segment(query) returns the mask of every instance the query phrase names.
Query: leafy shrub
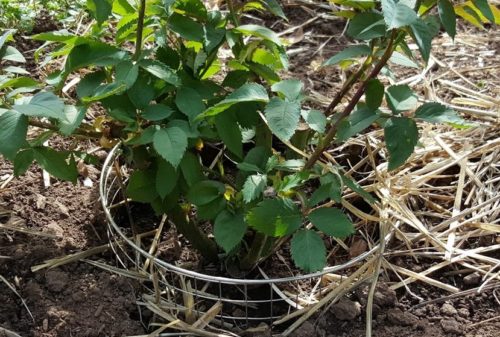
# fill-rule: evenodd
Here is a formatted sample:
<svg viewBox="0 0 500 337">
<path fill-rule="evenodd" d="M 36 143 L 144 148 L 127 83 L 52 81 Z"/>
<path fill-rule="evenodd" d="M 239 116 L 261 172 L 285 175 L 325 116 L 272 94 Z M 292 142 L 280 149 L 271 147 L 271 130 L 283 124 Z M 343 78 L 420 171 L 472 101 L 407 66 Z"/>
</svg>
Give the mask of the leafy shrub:
<svg viewBox="0 0 500 337">
<path fill-rule="evenodd" d="M 284 44 L 275 32 L 263 26 L 239 23 L 242 13 L 253 10 L 265 11 L 286 18 L 276 0 L 257 0 L 239 6 L 227 0 L 227 12 L 207 8 L 201 0 L 161 0 L 141 1 L 139 8 L 127 0 L 88 0 L 88 9 L 95 19 L 91 32 L 83 37 L 63 31 L 39 34 L 32 37 L 56 45 L 52 55 L 66 57 L 63 69 L 47 78 L 49 87 L 31 96 L 22 95 L 39 87 L 30 77 L 3 75 L 0 86 L 4 91 L 0 116 L 0 154 L 14 162 L 16 175 L 23 174 L 34 161 L 57 178 L 73 181 L 77 179 L 76 160 L 85 156 L 74 151 L 62 152 L 41 145 L 55 133 L 98 138 L 106 148 L 121 142 L 124 156 L 133 169 L 125 191 L 132 200 L 150 204 L 156 212 L 168 214 L 182 234 L 209 260 L 220 259 L 219 246 L 224 251 L 222 258 L 248 271 L 290 239 L 292 257 L 296 265 L 307 272 L 321 270 L 327 261 L 322 236 L 347 237 L 355 231 L 348 216 L 339 209 L 343 191 L 348 187 L 372 204 L 377 200 L 330 162 L 321 160 L 323 153 L 335 142 L 342 142 L 375 124 L 384 129 L 390 170 L 398 169 L 411 156 L 419 137 L 417 121 L 465 126 L 464 121 L 448 107 L 432 101 L 419 106 L 416 94 L 406 85 L 385 86 L 378 78 L 380 71 L 390 72 L 390 63 L 415 66 L 420 62 L 407 45 L 411 39 L 417 44 L 424 63 L 429 59 L 432 41 L 442 26 L 452 38 L 455 34 L 455 9 L 449 1 L 384 0 L 380 1 L 332 0 L 346 9 L 337 13 L 351 19 L 346 34 L 359 42 L 327 60 L 324 66 L 350 66 L 356 69 L 325 111 L 304 109 L 302 104 L 307 98 L 300 81 L 293 79 L 282 80 L 279 74 L 289 66 Z M 83 76 L 76 87 L 77 104 L 68 106 L 58 96 L 68 77 L 76 72 Z M 494 20 L 493 12 L 486 1 L 471 2 L 478 19 Z M 91 124 L 85 118 L 90 106 L 100 106 L 106 112 Z M 2 46 L 3 60 L 23 62 L 10 46 Z M 26 139 L 28 125 L 46 128 L 46 132 L 33 139 Z M 203 220 L 212 222 L 215 242 L 202 232 L 199 225 Z M 351 90 L 353 94 L 343 109 L 340 104 Z M 5 32 L 1 46 L 11 33 Z M 311 194 L 307 192 L 311 186 L 317 186 Z"/>
</svg>

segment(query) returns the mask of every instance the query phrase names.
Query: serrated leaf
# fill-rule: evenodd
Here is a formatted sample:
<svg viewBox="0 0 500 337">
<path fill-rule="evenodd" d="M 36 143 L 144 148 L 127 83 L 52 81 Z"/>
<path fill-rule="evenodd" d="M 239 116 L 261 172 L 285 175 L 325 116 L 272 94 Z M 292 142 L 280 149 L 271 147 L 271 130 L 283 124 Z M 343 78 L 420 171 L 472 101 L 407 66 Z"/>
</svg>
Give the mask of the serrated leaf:
<svg viewBox="0 0 500 337">
<path fill-rule="evenodd" d="M 187 116 L 191 120 L 195 118 L 205 110 L 205 105 L 203 102 L 202 98 L 197 91 L 191 88 L 187 87 L 181 87 L 177 92 L 175 102 L 180 111 Z"/>
<path fill-rule="evenodd" d="M 26 143 L 26 139 L 28 126 L 28 118 L 14 110 L 7 110 L 0 114 L 0 153 L 8 159 L 13 160 L 18 150 Z"/>
<path fill-rule="evenodd" d="M 97 41 L 93 41 L 75 46 L 71 51 L 67 59 L 64 70 L 66 74 L 77 69 L 91 65 L 98 66 L 110 66 L 115 65 L 125 60 L 130 58 L 130 55 L 125 51 L 105 43 Z"/>
<path fill-rule="evenodd" d="M 323 207 L 313 210 L 308 216 L 309 219 L 314 226 L 321 231 L 326 234 L 338 238 L 344 238 L 354 233 L 354 227 L 352 223 L 349 219 L 340 209 L 334 208 L 329 208 Z"/>
<path fill-rule="evenodd" d="M 90 73 L 84 76 L 78 84 L 76 88 L 76 92 L 79 98 L 90 96 L 94 93 L 97 87 L 99 87 L 106 77 L 105 71 L 98 71 L 96 72 Z"/>
<path fill-rule="evenodd" d="M 115 71 L 116 72 L 115 77 L 115 82 L 122 82 L 126 84 L 127 89 L 133 86 L 138 77 L 139 71 L 139 67 L 137 63 L 134 64 L 130 61 L 123 61 L 116 66 Z"/>
<path fill-rule="evenodd" d="M 278 92 L 284 95 L 288 100 L 293 101 L 302 99 L 303 84 L 300 80 L 294 79 L 287 79 L 289 80 L 284 80 L 276 83 L 271 86 L 271 90 L 274 92 Z"/>
<path fill-rule="evenodd" d="M 301 111 L 301 115 L 312 130 L 313 130 L 320 133 L 324 133 L 326 128 L 327 120 L 327 119 L 324 113 L 318 110 L 313 109 L 308 111 L 307 110 L 303 110 Z"/>
<path fill-rule="evenodd" d="M 127 195 L 135 201 L 147 203 L 153 202 L 158 196 L 156 192 L 156 176 L 152 170 L 135 170 L 131 175 L 127 185 Z"/>
<path fill-rule="evenodd" d="M 24 115 L 28 116 L 41 117 L 54 118 L 59 120 L 64 118 L 64 104 L 62 100 L 51 92 L 40 92 L 33 96 L 30 101 L 26 104 L 16 105 L 13 106 L 13 109 Z"/>
<path fill-rule="evenodd" d="M 163 199 L 175 188 L 177 181 L 179 173 L 174 167 L 163 159 L 159 159 L 157 162 L 156 181 L 156 190 L 159 196 Z"/>
<path fill-rule="evenodd" d="M 106 21 L 111 14 L 112 10 L 112 4 L 114 0 L 87 0 L 87 7 L 90 11 L 98 23 L 98 25 L 100 25 L 105 21 Z"/>
<path fill-rule="evenodd" d="M 465 124 L 465 121 L 452 109 L 446 106 L 436 102 L 429 103 L 425 103 L 418 108 L 415 112 L 415 118 L 416 118 L 432 123 L 447 123 L 463 125 Z"/>
<path fill-rule="evenodd" d="M 299 210 L 292 200 L 288 199 L 269 199 L 262 201 L 255 207 L 250 210 L 246 217 L 248 224 L 258 231 L 266 235 L 274 237 L 281 237 L 295 232 L 302 225 L 302 216 Z"/>
<path fill-rule="evenodd" d="M 386 144 L 389 154 L 389 162 L 388 169 L 393 170 L 404 164 L 407 159 L 411 156 L 418 141 L 419 136 L 418 129 L 415 122 L 412 119 L 404 117 L 394 117 L 389 119 L 384 128 L 384 135 Z"/>
<path fill-rule="evenodd" d="M 438 11 L 441 22 L 448 35 L 449 35 L 453 40 L 456 34 L 456 16 L 454 8 L 452 4 L 449 0 L 438 0 Z"/>
<path fill-rule="evenodd" d="M 415 108 L 418 102 L 417 95 L 413 92 L 409 86 L 405 85 L 393 85 L 388 88 L 386 92 L 386 100 L 391 110 L 396 114 L 406 111 L 411 110 Z"/>
<path fill-rule="evenodd" d="M 346 48 L 329 59 L 323 63 L 323 66 L 327 66 L 334 65 L 346 60 L 367 56 L 371 54 L 371 48 L 367 45 L 355 45 Z"/>
<path fill-rule="evenodd" d="M 235 28 L 235 30 L 247 35 L 259 37 L 272 42 L 279 46 L 282 46 L 281 40 L 277 34 L 273 31 L 266 27 L 254 24 L 249 24 L 245 25 L 242 25 Z"/>
<path fill-rule="evenodd" d="M 201 206 L 209 204 L 219 198 L 223 196 L 225 192 L 225 185 L 217 181 L 210 180 L 206 180 L 193 185 L 190 189 L 187 195 L 187 199 L 193 204 L 197 206 Z"/>
<path fill-rule="evenodd" d="M 243 199 L 246 203 L 250 203 L 252 201 L 259 198 L 262 194 L 267 186 L 267 176 L 263 174 L 257 174 L 247 177 L 242 190 Z"/>
<path fill-rule="evenodd" d="M 241 242 L 245 234 L 247 229 L 247 225 L 245 221 L 242 213 L 233 214 L 226 210 L 224 210 L 216 217 L 214 225 L 214 236 L 217 244 L 223 248 L 225 252 L 229 253 Z"/>
<path fill-rule="evenodd" d="M 155 105 L 150 105 L 145 108 L 142 114 L 142 117 L 147 120 L 152 121 L 160 121 L 165 119 L 169 117 L 174 111 L 169 106 L 162 104 L 153 104 Z"/>
<path fill-rule="evenodd" d="M 390 30 L 395 28 L 399 28 L 411 25 L 418 19 L 416 12 L 405 4 L 396 0 L 382 0 L 382 12 L 384 16 L 384 19 L 387 25 L 387 29 Z"/>
<path fill-rule="evenodd" d="M 297 129 L 300 118 L 301 110 L 300 103 L 295 101 L 286 101 L 277 97 L 273 97 L 264 110 L 267 121 L 272 132 L 279 138 L 288 141 L 293 135 Z"/>
<path fill-rule="evenodd" d="M 168 83 L 173 85 L 177 87 L 177 86 L 181 85 L 181 81 L 174 70 L 162 63 L 154 60 L 142 60 L 139 64 L 141 68 L 142 68 L 151 74 L 163 80 Z"/>
<path fill-rule="evenodd" d="M 325 267 L 326 263 L 326 249 L 323 241 L 319 234 L 311 230 L 301 230 L 295 233 L 291 241 L 291 252 L 292 258 L 296 266 L 300 268 L 307 273 L 319 271 Z"/>
<path fill-rule="evenodd" d="M 415 41 L 419 48 L 421 55 L 425 62 L 428 62 L 432 46 L 432 40 L 438 31 L 431 20 L 432 17 L 428 17 L 426 22 L 420 18 L 410 25 L 413 37 Z"/>
<path fill-rule="evenodd" d="M 243 153 L 242 134 L 236 118 L 230 111 L 226 111 L 223 113 L 221 113 L 215 116 L 215 125 L 218 133 L 224 144 L 229 150 L 240 158 L 243 158 Z"/>
<path fill-rule="evenodd" d="M 359 104 L 357 108 L 348 118 L 343 120 L 340 124 L 337 133 L 336 137 L 338 141 L 344 141 L 353 136 L 360 133 L 367 128 L 379 118 L 378 110 L 373 110 L 365 105 Z"/>
<path fill-rule="evenodd" d="M 177 167 L 181 161 L 187 147 L 187 137 L 184 131 L 177 127 L 170 127 L 161 129 L 155 132 L 153 139 L 153 145 L 158 154 L 175 167 Z"/>
<path fill-rule="evenodd" d="M 347 34 L 355 39 L 362 40 L 369 40 L 380 37 L 385 36 L 386 32 L 386 27 L 384 21 L 384 17 L 378 13 L 370 12 L 363 12 L 358 14 L 351 20 L 347 29 Z"/>
<path fill-rule="evenodd" d="M 316 189 L 310 197 L 308 201 L 309 207 L 313 207 L 326 200 L 329 199 L 333 200 L 339 203 L 341 202 L 342 188 L 343 183 L 337 175 L 329 174 L 323 176 L 321 180 L 321 186 Z"/>
<path fill-rule="evenodd" d="M 265 88 L 261 85 L 256 83 L 247 83 L 237 89 L 223 100 L 212 107 L 203 112 L 198 118 L 206 117 L 211 116 L 215 116 L 221 112 L 226 110 L 233 105 L 238 103 L 247 102 L 268 102 L 269 98 Z"/>
<path fill-rule="evenodd" d="M 204 180 L 205 178 L 202 171 L 202 167 L 198 158 L 196 155 L 188 151 L 185 154 L 180 164 L 180 168 L 185 181 L 189 187 L 190 187 Z"/>
<path fill-rule="evenodd" d="M 377 79 L 372 79 L 367 82 L 365 93 L 366 104 L 370 109 L 375 110 L 379 108 L 383 100 L 384 96 L 384 85 Z"/>
<path fill-rule="evenodd" d="M 202 42 L 204 37 L 203 27 L 201 24 L 186 16 L 181 15 L 177 13 L 173 13 L 168 20 L 168 28 L 172 31 L 177 33 L 183 38 L 187 40 L 192 41 Z"/>
<path fill-rule="evenodd" d="M 59 127 L 60 132 L 65 135 L 69 135 L 73 133 L 75 129 L 79 127 L 85 116 L 88 107 L 82 106 L 77 107 L 69 105 L 64 107 L 64 118 L 60 122 Z"/>
<path fill-rule="evenodd" d="M 143 109 L 147 107 L 151 101 L 155 96 L 155 91 L 154 86 L 149 75 L 142 73 L 144 74 L 140 74 L 138 78 L 134 84 L 131 88 L 127 90 L 127 95 L 130 100 L 136 108 Z"/>
<path fill-rule="evenodd" d="M 33 149 L 34 153 L 34 157 L 39 165 L 51 175 L 57 178 L 75 183 L 77 179 L 78 173 L 75 161 L 73 156 L 70 152 L 64 151 L 56 151 L 50 148 L 46 147 L 37 147 Z"/>
</svg>

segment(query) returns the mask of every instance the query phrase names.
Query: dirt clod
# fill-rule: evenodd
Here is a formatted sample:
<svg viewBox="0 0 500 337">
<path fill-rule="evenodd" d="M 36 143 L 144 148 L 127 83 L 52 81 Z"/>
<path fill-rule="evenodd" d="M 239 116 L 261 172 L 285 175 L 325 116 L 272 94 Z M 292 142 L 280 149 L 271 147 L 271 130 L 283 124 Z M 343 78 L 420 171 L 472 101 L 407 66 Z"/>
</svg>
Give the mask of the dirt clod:
<svg viewBox="0 0 500 337">
<path fill-rule="evenodd" d="M 64 272 L 55 270 L 50 270 L 45 274 L 47 288 L 52 292 L 53 292 L 57 293 L 63 291 L 66 286 L 69 280 L 68 274 Z"/>
<path fill-rule="evenodd" d="M 481 280 L 481 276 L 478 272 L 474 272 L 464 277 L 463 280 L 464 284 L 468 286 L 475 286 L 479 284 Z"/>
<path fill-rule="evenodd" d="M 453 316 L 457 314 L 457 311 L 454 306 L 449 303 L 444 303 L 441 308 L 440 310 L 441 314 L 448 316 Z"/>
<path fill-rule="evenodd" d="M 453 319 L 443 319 L 440 324 L 441 324 L 442 329 L 447 333 L 462 334 L 463 332 L 462 325 L 455 320 Z"/>
<path fill-rule="evenodd" d="M 396 309 L 390 309 L 387 313 L 387 320 L 391 323 L 395 325 L 408 326 L 414 326 L 416 325 L 418 321 L 418 317 L 408 312 L 404 312 L 400 309 L 398 308 L 394 308 Z"/>
<path fill-rule="evenodd" d="M 346 321 L 355 319 L 357 317 L 361 314 L 361 306 L 359 302 L 356 302 L 346 298 L 341 298 L 339 302 L 335 304 L 330 309 L 337 319 Z"/>
<path fill-rule="evenodd" d="M 294 337 L 299 337 L 312 336 L 316 336 L 316 333 L 314 325 L 309 321 L 306 321 L 296 330 L 289 336 Z"/>
</svg>

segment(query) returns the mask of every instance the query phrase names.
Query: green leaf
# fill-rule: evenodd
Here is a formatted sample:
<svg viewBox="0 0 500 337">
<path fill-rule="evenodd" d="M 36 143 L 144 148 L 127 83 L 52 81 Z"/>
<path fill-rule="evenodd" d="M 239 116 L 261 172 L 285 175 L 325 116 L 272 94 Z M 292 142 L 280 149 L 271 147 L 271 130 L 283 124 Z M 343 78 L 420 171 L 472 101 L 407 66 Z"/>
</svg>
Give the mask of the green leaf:
<svg viewBox="0 0 500 337">
<path fill-rule="evenodd" d="M 127 195 L 135 201 L 146 203 L 153 202 L 158 196 L 156 192 L 156 175 L 150 170 L 135 170 L 131 175 L 127 185 Z"/>
<path fill-rule="evenodd" d="M 34 157 L 34 151 L 31 149 L 27 149 L 17 153 L 13 162 L 14 166 L 14 174 L 16 177 L 22 175 L 28 170 L 35 158 Z"/>
<path fill-rule="evenodd" d="M 8 29 L 4 31 L 0 37 L 0 50 L 3 47 L 5 42 L 9 40 L 12 40 L 12 36 L 15 32 L 15 30 L 13 29 Z"/>
<path fill-rule="evenodd" d="M 0 83 L 0 89 L 8 88 L 12 88 L 12 89 L 16 88 L 25 87 L 35 87 L 39 86 L 39 83 L 32 79 L 28 77 L 20 76 L 22 77 L 18 77 L 7 80 L 4 82 Z"/>
<path fill-rule="evenodd" d="M 180 13 L 189 15 L 195 17 L 207 18 L 207 10 L 202 0 L 178 0 L 176 1 L 175 2 L 175 6 L 176 12 L 180 12 Z M 170 1 L 173 2 L 175 1 Z"/>
<path fill-rule="evenodd" d="M 347 34 L 355 39 L 362 40 L 371 40 L 380 37 L 385 36 L 386 32 L 386 27 L 384 21 L 384 17 L 378 13 L 370 12 L 363 12 L 358 14 L 351 20 L 347 29 Z"/>
<path fill-rule="evenodd" d="M 125 51 L 105 43 L 96 41 L 92 41 L 74 47 L 68 56 L 65 66 L 65 73 L 68 73 L 77 69 L 91 65 L 98 66 L 110 66 L 115 65 L 129 58 L 129 54 Z"/>
<path fill-rule="evenodd" d="M 281 237 L 295 232 L 302 225 L 302 216 L 299 210 L 292 200 L 288 199 L 269 199 L 262 201 L 255 207 L 250 210 L 246 217 L 248 224 L 258 231 L 266 235 L 274 237 Z"/>
<path fill-rule="evenodd" d="M 291 252 L 292 258 L 296 266 L 302 269 L 304 272 L 309 273 L 322 270 L 326 264 L 326 249 L 323 241 L 319 234 L 311 230 L 301 230 L 295 233 L 291 241 Z"/>
<path fill-rule="evenodd" d="M 61 133 L 65 135 L 69 135 L 73 133 L 75 129 L 79 127 L 85 116 L 87 110 L 88 109 L 84 106 L 77 107 L 69 105 L 64 107 L 64 118 L 60 120 L 59 128 Z"/>
<path fill-rule="evenodd" d="M 375 110 L 379 108 L 383 100 L 384 96 L 384 85 L 377 79 L 372 79 L 368 81 L 365 92 L 366 104 L 370 109 Z"/>
<path fill-rule="evenodd" d="M 187 147 L 187 137 L 184 131 L 177 127 L 170 127 L 161 129 L 155 132 L 153 139 L 153 145 L 158 154 L 175 167 L 177 167 L 181 161 Z"/>
<path fill-rule="evenodd" d="M 327 119 L 323 112 L 322 112 L 318 110 L 311 109 L 313 110 L 303 110 L 301 111 L 301 115 L 312 130 L 313 130 L 320 133 L 324 133 L 326 128 L 327 120 Z"/>
<path fill-rule="evenodd" d="M 353 179 L 347 176 L 343 175 L 341 176 L 342 180 L 342 183 L 353 191 L 355 192 L 362 197 L 370 204 L 375 204 L 376 200 L 371 194 L 367 192 Z"/>
<path fill-rule="evenodd" d="M 396 114 L 406 111 L 411 110 L 415 108 L 418 102 L 417 95 L 412 91 L 408 85 L 393 85 L 388 88 L 386 92 L 386 100 L 391 110 Z"/>
<path fill-rule="evenodd" d="M 123 61 L 116 66 L 115 70 L 116 72 L 115 77 L 115 81 L 125 83 L 127 89 L 133 86 L 138 77 L 139 71 L 139 67 L 137 63 L 134 64 L 130 61 Z"/>
<path fill-rule="evenodd" d="M 40 166 L 45 170 L 51 175 L 57 178 L 75 183 L 77 181 L 78 173 L 75 161 L 73 155 L 70 153 L 72 152 L 64 151 L 59 152 L 47 147 L 37 147 L 33 148 L 34 152 L 34 157 Z"/>
<path fill-rule="evenodd" d="M 221 112 L 226 110 L 233 105 L 238 103 L 247 102 L 268 102 L 269 98 L 265 88 L 261 85 L 256 83 L 247 83 L 237 89 L 223 100 L 212 107 L 206 110 L 197 118 L 199 118 L 211 116 L 215 116 Z"/>
<path fill-rule="evenodd" d="M 151 74 L 163 80 L 168 83 L 173 85 L 177 87 L 181 85 L 181 81 L 173 69 L 162 63 L 154 60 L 142 60 L 139 64 L 141 68 L 147 71 Z"/>
<path fill-rule="evenodd" d="M 50 92 L 40 92 L 33 96 L 29 102 L 30 103 L 19 105 L 14 105 L 13 108 L 20 113 L 27 116 L 54 118 L 59 119 L 64 119 L 64 104 L 60 98 Z"/>
<path fill-rule="evenodd" d="M 86 104 L 102 100 L 108 97 L 115 96 L 119 95 L 125 92 L 126 88 L 126 84 L 122 82 L 113 82 L 115 83 L 103 84 L 96 88 L 95 92 L 90 96 L 81 98 L 81 101 Z"/>
<path fill-rule="evenodd" d="M 393 170 L 404 164 L 407 159 L 411 156 L 418 141 L 419 134 L 416 124 L 412 119 L 404 117 L 394 117 L 389 119 L 384 129 L 385 142 L 389 153 L 389 164 L 388 166 L 389 170 Z"/>
<path fill-rule="evenodd" d="M 402 54 L 396 51 L 395 50 L 389 60 L 389 62 L 399 65 L 407 67 L 416 68 L 416 69 L 420 68 L 418 64 L 413 61 L 413 60 Z"/>
<path fill-rule="evenodd" d="M 338 175 L 328 174 L 323 176 L 321 180 L 321 186 L 316 189 L 311 196 L 308 201 L 309 207 L 313 207 L 326 200 L 329 199 L 333 200 L 339 203 L 341 202 L 341 197 L 343 184 Z"/>
<path fill-rule="evenodd" d="M 201 220 L 205 220 L 210 221 L 214 219 L 219 213 L 227 207 L 227 203 L 225 198 L 222 195 L 211 202 L 207 204 L 199 206 L 197 204 L 197 218 Z"/>
<path fill-rule="evenodd" d="M 342 142 L 355 135 L 361 132 L 367 128 L 379 118 L 378 110 L 374 110 L 362 104 L 358 104 L 357 110 L 352 113 L 347 119 L 345 119 L 340 123 L 336 137 L 338 141 Z"/>
<path fill-rule="evenodd" d="M 272 42 L 279 46 L 282 46 L 281 40 L 277 34 L 273 31 L 263 26 L 258 25 L 254 24 L 249 24 L 245 25 L 240 25 L 234 29 L 244 34 L 258 37 Z"/>
<path fill-rule="evenodd" d="M 156 190 L 159 196 L 163 199 L 175 188 L 177 181 L 179 172 L 171 165 L 164 160 L 160 159 L 157 161 L 156 182 Z"/>
<path fill-rule="evenodd" d="M 261 0 L 271 13 L 288 21 L 288 20 L 281 6 L 277 0 Z"/>
<path fill-rule="evenodd" d="M 191 120 L 192 120 L 202 113 L 205 109 L 205 105 L 201 97 L 197 91 L 191 88 L 187 87 L 181 87 L 177 92 L 175 102 L 180 111 L 186 115 Z"/>
<path fill-rule="evenodd" d="M 243 196 L 243 200 L 247 203 L 249 203 L 254 200 L 259 198 L 262 194 L 267 186 L 267 176 L 263 174 L 256 174 L 248 177 L 245 182 L 242 191 Z"/>
<path fill-rule="evenodd" d="M 247 229 L 247 225 L 245 221 L 242 213 L 233 214 L 226 210 L 224 210 L 216 217 L 214 225 L 214 236 L 217 244 L 223 248 L 225 252 L 229 253 L 241 242 L 245 234 Z"/>
<path fill-rule="evenodd" d="M 302 99 L 303 84 L 300 80 L 294 79 L 287 79 L 289 80 L 284 80 L 276 83 L 271 86 L 271 90 L 274 92 L 278 92 L 284 95 L 288 100 L 293 101 Z"/>
<path fill-rule="evenodd" d="M 14 159 L 18 151 L 26 142 L 26 138 L 28 126 L 28 118 L 14 110 L 8 110 L 0 113 L 0 153 L 6 158 L 10 160 Z"/>
<path fill-rule="evenodd" d="M 338 238 L 344 238 L 354 233 L 354 227 L 352 223 L 346 215 L 339 209 L 335 208 L 330 208 L 323 207 L 313 210 L 308 216 L 309 219 L 314 226 L 321 231 L 326 234 Z"/>
<path fill-rule="evenodd" d="M 155 92 L 153 84 L 149 75 L 144 74 L 140 74 L 138 78 L 132 87 L 127 91 L 127 95 L 130 100 L 136 108 L 143 109 L 147 107 L 151 101 L 155 96 Z"/>
<path fill-rule="evenodd" d="M 235 115 L 229 111 L 224 112 L 219 114 L 215 117 L 215 124 L 217 131 L 225 146 L 233 153 L 239 158 L 243 158 L 243 153 L 242 134 Z"/>
<path fill-rule="evenodd" d="M 106 79 L 106 75 L 104 71 L 95 71 L 97 72 L 90 73 L 84 76 L 78 84 L 76 88 L 76 92 L 79 98 L 90 96 L 94 93 L 97 87 L 101 85 L 102 82 Z"/>
<path fill-rule="evenodd" d="M 413 24 L 418 18 L 416 12 L 401 1 L 399 2 L 396 0 L 382 0 L 382 11 L 388 30 L 404 27 Z"/>
<path fill-rule="evenodd" d="M 415 113 L 415 117 L 424 121 L 432 123 L 448 123 L 461 125 L 465 125 L 466 123 L 454 110 L 446 106 L 436 102 L 429 103 L 425 103 L 418 108 Z"/>
<path fill-rule="evenodd" d="M 168 22 L 168 28 L 172 31 L 180 35 L 184 39 L 192 41 L 203 42 L 204 34 L 203 27 L 201 24 L 186 16 L 181 15 L 176 12 L 169 17 Z"/>
<path fill-rule="evenodd" d="M 418 46 L 421 54 L 425 62 L 428 62 L 430 56 L 430 52 L 432 47 L 432 40 L 435 35 L 432 29 L 430 21 L 429 23 L 421 19 L 419 19 L 410 25 L 414 40 Z"/>
<path fill-rule="evenodd" d="M 180 168 L 185 181 L 189 187 L 190 187 L 204 180 L 205 178 L 202 171 L 202 167 L 198 158 L 196 155 L 188 151 L 185 154 L 180 164 Z"/>
<path fill-rule="evenodd" d="M 472 0 L 472 1 L 475 6 L 488 21 L 492 23 L 495 23 L 495 18 L 492 10 L 489 5 L 487 0 Z"/>
<path fill-rule="evenodd" d="M 26 62 L 26 60 L 22 54 L 15 48 L 11 46 L 4 46 L 4 47 L 0 49 L 0 60 L 7 61 L 17 62 L 22 63 Z"/>
<path fill-rule="evenodd" d="M 452 4 L 449 0 L 438 0 L 438 11 L 441 22 L 448 35 L 449 35 L 453 40 L 456 34 L 456 16 L 454 8 Z"/>
<path fill-rule="evenodd" d="M 288 141 L 293 135 L 297 129 L 300 118 L 301 110 L 300 103 L 295 101 L 286 101 L 274 96 L 270 101 L 265 108 L 265 114 L 270 130 L 279 138 Z"/>
<path fill-rule="evenodd" d="M 87 0 L 87 7 L 90 11 L 91 12 L 93 17 L 97 20 L 99 26 L 100 25 L 106 21 L 111 14 L 112 10 L 112 4 L 114 0 Z"/>
<path fill-rule="evenodd" d="M 145 108 L 142 114 L 142 117 L 147 120 L 152 121 L 160 121 L 165 119 L 169 117 L 174 111 L 169 106 L 162 104 L 153 104 L 155 105 L 150 105 Z"/>
<path fill-rule="evenodd" d="M 225 185 L 217 181 L 206 180 L 193 185 L 190 189 L 187 195 L 187 199 L 193 204 L 197 206 L 201 206 L 209 204 L 223 196 L 225 192 Z"/>
<path fill-rule="evenodd" d="M 367 45 L 362 44 L 358 45 L 351 46 L 346 48 L 329 59 L 323 63 L 323 66 L 327 66 L 334 65 L 346 60 L 367 56 L 371 54 L 371 48 Z"/>
</svg>

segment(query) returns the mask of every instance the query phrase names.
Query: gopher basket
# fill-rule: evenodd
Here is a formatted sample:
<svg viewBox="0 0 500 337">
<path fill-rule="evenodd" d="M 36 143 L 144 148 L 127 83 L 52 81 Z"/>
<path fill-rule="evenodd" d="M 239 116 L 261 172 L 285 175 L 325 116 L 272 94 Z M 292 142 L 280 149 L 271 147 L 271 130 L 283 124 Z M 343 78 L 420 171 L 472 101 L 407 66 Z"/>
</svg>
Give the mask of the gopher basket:
<svg viewBox="0 0 500 337">
<path fill-rule="evenodd" d="M 117 145 L 109 154 L 104 164 L 100 181 L 100 195 L 104 212 L 107 220 L 109 240 L 120 265 L 141 280 L 149 290 L 142 298 L 141 303 L 163 318 L 182 317 L 186 322 L 195 321 L 202 317 L 209 317 L 212 324 L 216 324 L 223 328 L 232 328 L 243 329 L 263 323 L 268 323 L 271 328 L 294 311 L 315 303 L 327 292 L 332 289 L 332 285 L 324 280 L 343 279 L 342 271 L 360 264 L 373 255 L 377 248 L 376 247 L 343 264 L 328 267 L 321 272 L 280 278 L 268 278 L 264 271 L 260 270 L 259 276 L 253 279 L 241 279 L 208 275 L 176 266 L 174 261 L 166 261 L 155 257 L 156 241 L 160 236 L 157 230 L 133 236 L 130 229 L 122 227 L 116 223 L 113 214 L 118 207 L 128 207 L 125 202 L 121 202 L 121 189 L 125 181 L 121 181 L 122 174 L 116 174 L 114 163 L 122 152 Z M 298 289 L 307 289 L 307 291 L 293 291 Z"/>
</svg>

